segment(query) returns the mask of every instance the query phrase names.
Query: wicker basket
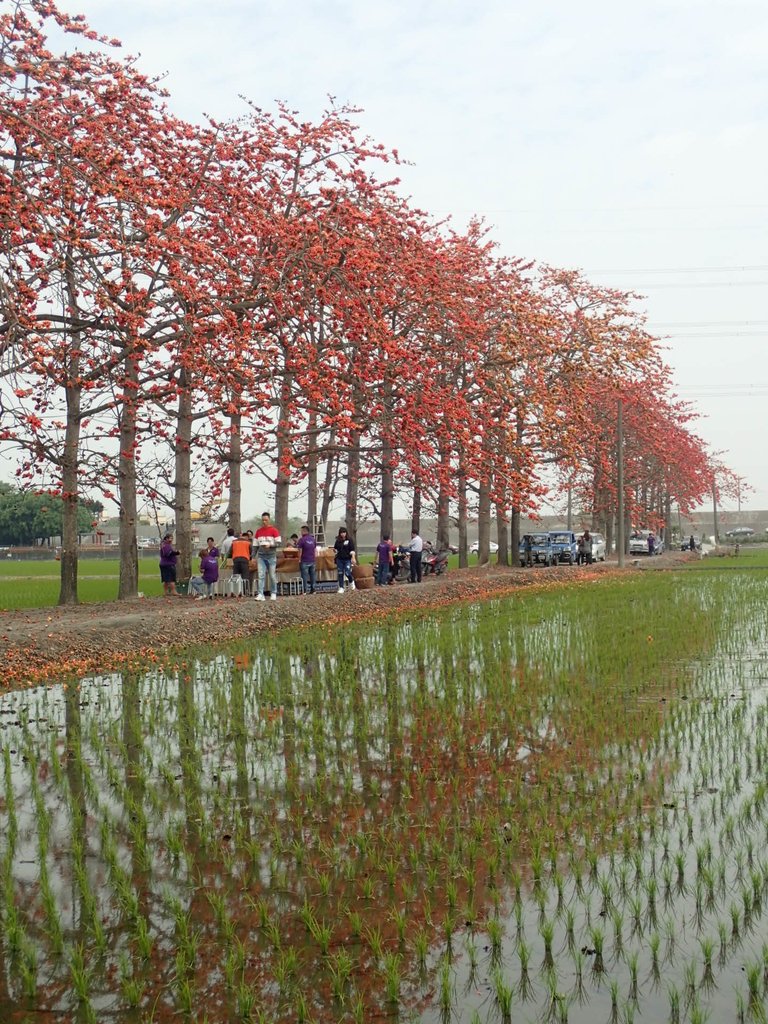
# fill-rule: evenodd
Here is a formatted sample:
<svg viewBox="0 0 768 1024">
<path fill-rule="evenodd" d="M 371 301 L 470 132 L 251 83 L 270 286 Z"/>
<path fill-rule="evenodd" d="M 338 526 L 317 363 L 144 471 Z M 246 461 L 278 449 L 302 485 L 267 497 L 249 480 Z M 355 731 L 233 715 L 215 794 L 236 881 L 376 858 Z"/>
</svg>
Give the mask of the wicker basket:
<svg viewBox="0 0 768 1024">
<path fill-rule="evenodd" d="M 352 576 L 356 583 L 367 578 L 373 579 L 374 571 L 373 565 L 369 564 L 357 564 L 352 567 Z"/>
<path fill-rule="evenodd" d="M 375 582 L 373 576 L 364 576 L 355 580 L 355 588 L 358 590 L 364 590 L 373 589 Z"/>
</svg>

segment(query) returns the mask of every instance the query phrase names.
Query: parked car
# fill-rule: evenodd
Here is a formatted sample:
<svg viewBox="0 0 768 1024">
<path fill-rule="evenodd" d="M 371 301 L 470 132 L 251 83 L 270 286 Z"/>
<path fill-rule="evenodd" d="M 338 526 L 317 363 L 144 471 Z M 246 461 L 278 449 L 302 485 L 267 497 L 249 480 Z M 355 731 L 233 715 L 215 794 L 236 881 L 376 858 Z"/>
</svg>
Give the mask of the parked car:
<svg viewBox="0 0 768 1024">
<path fill-rule="evenodd" d="M 736 527 L 725 532 L 725 537 L 735 539 L 745 539 L 754 536 L 755 531 L 751 528 L 747 527 Z"/>
<path fill-rule="evenodd" d="M 530 537 L 531 543 L 531 561 L 535 564 L 543 564 L 547 566 L 556 565 L 557 559 L 549 533 L 524 534 L 521 539 L 519 547 L 519 558 L 521 567 L 526 565 L 526 537 Z"/>
<path fill-rule="evenodd" d="M 656 555 L 661 554 L 664 548 L 663 541 L 654 534 L 654 538 L 652 550 L 649 550 L 648 539 L 652 532 L 648 530 L 637 530 L 631 534 L 629 542 L 629 555 L 649 554 Z"/>
<path fill-rule="evenodd" d="M 550 531 L 549 536 L 556 562 L 562 562 L 575 565 L 578 551 L 577 539 L 576 534 L 572 531 Z"/>
<path fill-rule="evenodd" d="M 489 547 L 490 549 L 490 553 L 498 553 L 498 545 L 496 542 L 490 541 Z M 479 553 L 479 542 L 476 542 L 471 545 L 470 550 L 471 553 L 475 554 Z"/>
<path fill-rule="evenodd" d="M 593 561 L 605 561 L 606 555 L 606 541 L 603 535 L 598 533 L 592 533 L 592 555 Z"/>
</svg>

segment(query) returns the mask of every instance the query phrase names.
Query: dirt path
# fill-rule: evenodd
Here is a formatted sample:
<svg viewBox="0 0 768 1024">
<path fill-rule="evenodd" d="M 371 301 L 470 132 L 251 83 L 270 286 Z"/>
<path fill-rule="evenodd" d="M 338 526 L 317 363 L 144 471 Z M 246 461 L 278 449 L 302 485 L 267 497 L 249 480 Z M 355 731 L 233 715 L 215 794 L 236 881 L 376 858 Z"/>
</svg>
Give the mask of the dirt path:
<svg viewBox="0 0 768 1024">
<path fill-rule="evenodd" d="M 0 689 L 33 685 L 43 681 L 123 667 L 192 644 L 216 644 L 261 632 L 305 625 L 327 625 L 341 620 L 360 619 L 500 595 L 541 583 L 588 581 L 619 570 L 610 563 L 585 568 L 569 567 L 530 570 L 495 566 L 451 571 L 442 577 L 426 579 L 420 586 L 403 584 L 342 595 L 333 594 L 285 598 L 260 604 L 252 599 L 218 599 L 200 602 L 185 598 L 148 598 L 87 605 L 0 612 L 0 655 L 2 662 Z M 665 568 L 686 560 L 690 556 L 673 554 L 649 560 L 645 568 Z"/>
</svg>

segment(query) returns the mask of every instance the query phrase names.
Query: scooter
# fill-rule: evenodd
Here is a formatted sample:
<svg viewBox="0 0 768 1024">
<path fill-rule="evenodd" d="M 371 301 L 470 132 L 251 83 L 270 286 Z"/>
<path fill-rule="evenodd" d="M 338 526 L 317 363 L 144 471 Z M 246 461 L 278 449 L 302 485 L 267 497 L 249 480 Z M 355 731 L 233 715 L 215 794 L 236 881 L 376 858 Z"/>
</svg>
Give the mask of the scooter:
<svg viewBox="0 0 768 1024">
<path fill-rule="evenodd" d="M 429 548 L 425 546 L 424 553 L 422 557 L 422 572 L 423 576 L 430 575 L 441 575 L 447 570 L 448 560 L 448 551 L 436 551 L 430 544 Z"/>
<path fill-rule="evenodd" d="M 390 573 L 387 582 L 389 584 L 399 583 L 408 581 L 410 577 L 409 558 L 409 551 L 401 545 L 393 551 L 393 563 L 390 567 Z M 374 574 L 378 573 L 378 563 L 374 567 Z"/>
</svg>

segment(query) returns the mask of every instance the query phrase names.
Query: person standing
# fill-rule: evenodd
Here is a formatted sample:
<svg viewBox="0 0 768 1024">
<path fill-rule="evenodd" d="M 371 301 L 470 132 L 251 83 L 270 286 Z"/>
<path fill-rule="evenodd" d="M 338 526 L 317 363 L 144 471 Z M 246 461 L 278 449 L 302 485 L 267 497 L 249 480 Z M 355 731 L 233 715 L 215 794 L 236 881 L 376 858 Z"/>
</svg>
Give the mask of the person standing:
<svg viewBox="0 0 768 1024">
<path fill-rule="evenodd" d="M 164 591 L 164 596 L 179 596 L 176 588 L 177 562 L 180 552 L 174 548 L 172 533 L 165 533 L 160 548 L 160 554 L 159 563 L 161 579 Z"/>
<path fill-rule="evenodd" d="M 583 543 L 583 550 L 584 564 L 591 565 L 593 561 L 592 553 L 593 547 L 593 539 L 588 529 L 586 529 L 581 539 Z"/>
<path fill-rule="evenodd" d="M 299 566 L 304 594 L 316 594 L 316 539 L 311 533 L 308 525 L 301 525 L 301 535 L 296 542 L 296 546 L 300 554 Z"/>
<path fill-rule="evenodd" d="M 422 564 L 423 542 L 417 531 L 413 530 L 411 534 L 411 540 L 408 548 L 410 555 L 410 583 L 422 582 Z"/>
<path fill-rule="evenodd" d="M 696 548 L 696 544 L 695 539 L 693 534 L 690 535 L 689 544 L 689 550 L 694 552 Z"/>
<path fill-rule="evenodd" d="M 236 537 L 234 529 L 229 528 L 226 535 L 219 545 L 222 559 L 225 560 L 231 558 L 231 549 Z"/>
<path fill-rule="evenodd" d="M 352 575 L 352 565 L 355 560 L 355 545 L 346 528 L 341 527 L 334 544 L 335 558 L 337 566 L 338 582 L 338 593 L 343 595 L 345 579 L 349 581 L 349 589 L 354 591 L 355 585 Z"/>
<path fill-rule="evenodd" d="M 533 545 L 531 534 L 525 534 L 523 539 L 524 561 L 526 567 L 533 567 L 532 549 Z"/>
<path fill-rule="evenodd" d="M 585 560 L 585 545 L 584 536 L 580 535 L 577 539 L 577 551 L 576 564 L 579 565 L 583 564 Z"/>
<path fill-rule="evenodd" d="M 244 583 L 249 579 L 249 564 L 251 556 L 251 541 L 246 531 L 243 531 L 240 536 L 232 544 L 231 548 L 233 563 L 233 576 L 240 576 Z"/>
<path fill-rule="evenodd" d="M 393 564 L 393 546 L 389 534 L 384 534 L 376 549 L 377 559 L 377 566 L 376 585 L 386 585 L 389 581 Z"/>
<path fill-rule="evenodd" d="M 651 532 L 650 532 L 647 539 L 648 552 L 649 556 L 654 554 L 655 550 L 655 535 Z"/>
<path fill-rule="evenodd" d="M 261 516 L 261 525 L 255 534 L 258 556 L 258 592 L 255 600 L 263 601 L 266 579 L 269 575 L 269 591 L 271 600 L 275 600 L 277 595 L 276 563 L 277 557 L 277 545 L 281 543 L 281 536 L 276 527 L 272 525 L 269 513 L 265 512 Z"/>
<path fill-rule="evenodd" d="M 234 528 L 228 528 L 226 535 L 218 545 L 220 553 L 220 577 L 222 581 L 230 579 L 232 575 L 232 558 L 231 551 L 233 543 L 237 539 Z"/>
</svg>

